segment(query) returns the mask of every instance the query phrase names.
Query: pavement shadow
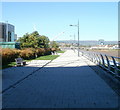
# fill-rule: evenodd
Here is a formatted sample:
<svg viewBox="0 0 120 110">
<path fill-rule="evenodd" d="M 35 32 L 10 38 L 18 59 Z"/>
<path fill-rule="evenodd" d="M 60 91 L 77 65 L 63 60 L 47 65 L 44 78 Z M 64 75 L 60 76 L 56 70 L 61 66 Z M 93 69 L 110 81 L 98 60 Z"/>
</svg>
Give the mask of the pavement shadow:
<svg viewBox="0 0 120 110">
<path fill-rule="evenodd" d="M 26 109 L 31 108 L 31 109 L 35 108 L 38 109 L 49 108 L 47 109 L 56 108 L 66 108 L 73 109 L 77 108 L 82 109 L 91 109 L 89 110 L 95 109 L 93 110 L 101 109 L 118 110 L 119 106 L 119 98 L 116 94 L 119 90 L 116 88 L 120 87 L 114 83 L 115 87 L 111 89 L 112 86 L 108 83 L 110 83 L 112 79 L 108 80 L 110 78 L 108 74 L 108 77 L 103 77 L 104 71 L 98 67 L 96 66 L 86 66 L 72 67 L 74 66 L 66 67 L 33 67 L 28 66 L 30 67 L 25 66 L 27 67 L 17 67 L 9 68 L 9 72 L 7 69 L 3 71 L 2 83 L 3 93 L 2 105 L 4 109 L 22 108 Z M 116 91 L 115 92 L 112 90 L 116 89 Z"/>
</svg>

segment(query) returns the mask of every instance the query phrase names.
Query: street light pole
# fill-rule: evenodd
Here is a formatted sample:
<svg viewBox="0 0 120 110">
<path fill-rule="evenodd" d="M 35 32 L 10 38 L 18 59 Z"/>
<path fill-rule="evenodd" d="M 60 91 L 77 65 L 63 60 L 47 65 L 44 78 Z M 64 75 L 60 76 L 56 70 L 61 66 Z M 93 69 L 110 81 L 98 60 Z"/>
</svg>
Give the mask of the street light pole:
<svg viewBox="0 0 120 110">
<path fill-rule="evenodd" d="M 75 51 L 75 33 L 74 35 L 74 53 Z"/>
<path fill-rule="evenodd" d="M 79 56 L 79 19 L 78 21 L 78 58 Z"/>
<path fill-rule="evenodd" d="M 78 58 L 80 56 L 79 53 L 79 18 L 78 20 L 78 25 L 69 25 L 72 26 L 77 26 L 78 28 Z"/>
</svg>

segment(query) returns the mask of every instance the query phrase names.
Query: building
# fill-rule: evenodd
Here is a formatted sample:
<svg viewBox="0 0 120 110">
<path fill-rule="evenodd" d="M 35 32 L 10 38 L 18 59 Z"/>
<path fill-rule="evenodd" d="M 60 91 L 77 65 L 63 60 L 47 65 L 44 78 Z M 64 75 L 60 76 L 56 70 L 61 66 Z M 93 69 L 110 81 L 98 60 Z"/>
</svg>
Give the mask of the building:
<svg viewBox="0 0 120 110">
<path fill-rule="evenodd" d="M 104 39 L 99 39 L 98 42 L 99 40 L 99 45 L 104 45 Z"/>
<path fill-rule="evenodd" d="M 0 37 L 0 41 L 3 42 L 14 42 L 15 38 L 15 30 L 14 32 L 15 28 L 13 25 L 12 25 L 8 23 L 0 23 L 0 34 L 1 32 Z"/>
<path fill-rule="evenodd" d="M 19 48 L 19 43 L 14 42 L 17 40 L 17 35 L 15 33 L 15 29 L 14 25 L 12 25 L 8 23 L 6 23 L 0 22 L 0 46 L 3 48 Z"/>
<path fill-rule="evenodd" d="M 15 34 L 14 37 L 14 41 L 17 41 L 17 34 Z"/>
</svg>

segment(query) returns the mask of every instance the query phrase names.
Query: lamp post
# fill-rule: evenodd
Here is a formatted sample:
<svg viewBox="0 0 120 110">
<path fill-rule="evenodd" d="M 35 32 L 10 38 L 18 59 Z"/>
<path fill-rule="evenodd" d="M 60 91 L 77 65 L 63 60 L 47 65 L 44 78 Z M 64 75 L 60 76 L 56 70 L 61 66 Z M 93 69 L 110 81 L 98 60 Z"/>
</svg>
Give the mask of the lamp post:
<svg viewBox="0 0 120 110">
<path fill-rule="evenodd" d="M 75 51 L 75 33 L 74 35 L 74 53 Z"/>
<path fill-rule="evenodd" d="M 78 19 L 78 24 L 76 25 L 71 25 L 69 26 L 74 26 L 78 27 L 78 58 L 80 56 L 79 53 L 79 21 Z"/>
</svg>

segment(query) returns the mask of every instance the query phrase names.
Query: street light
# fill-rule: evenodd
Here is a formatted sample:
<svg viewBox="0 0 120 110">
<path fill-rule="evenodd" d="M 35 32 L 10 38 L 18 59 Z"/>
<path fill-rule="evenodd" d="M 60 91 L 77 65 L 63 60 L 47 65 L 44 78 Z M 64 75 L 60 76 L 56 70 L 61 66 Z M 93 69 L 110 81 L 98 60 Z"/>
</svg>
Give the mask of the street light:
<svg viewBox="0 0 120 110">
<path fill-rule="evenodd" d="M 78 27 L 78 58 L 79 56 L 79 21 L 78 19 L 78 24 L 76 25 L 71 25 L 69 26 L 74 26 Z"/>
</svg>

